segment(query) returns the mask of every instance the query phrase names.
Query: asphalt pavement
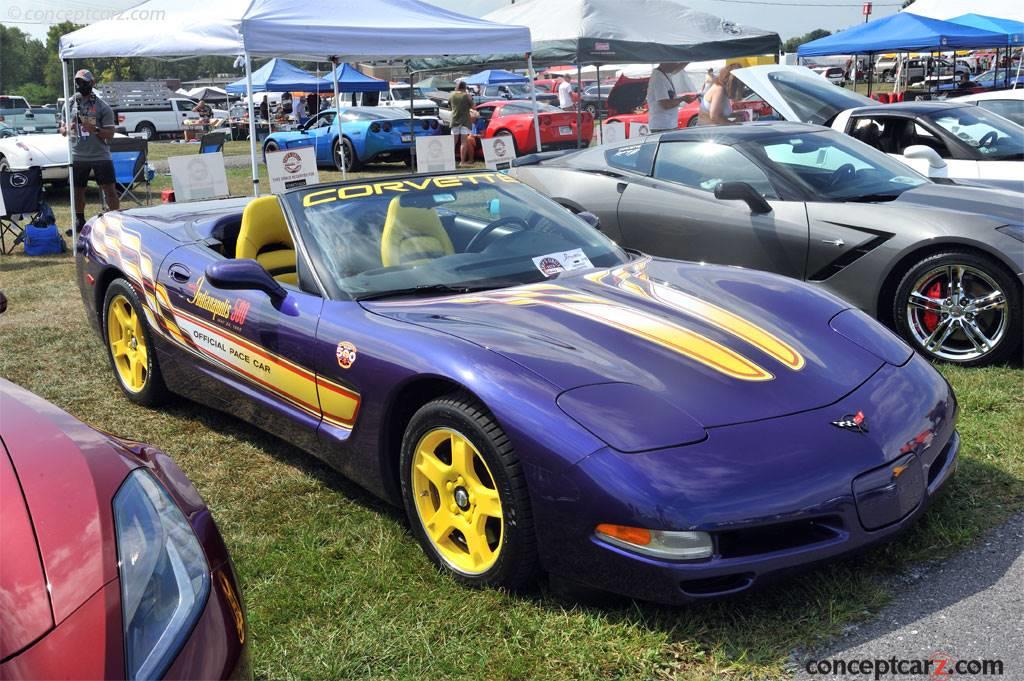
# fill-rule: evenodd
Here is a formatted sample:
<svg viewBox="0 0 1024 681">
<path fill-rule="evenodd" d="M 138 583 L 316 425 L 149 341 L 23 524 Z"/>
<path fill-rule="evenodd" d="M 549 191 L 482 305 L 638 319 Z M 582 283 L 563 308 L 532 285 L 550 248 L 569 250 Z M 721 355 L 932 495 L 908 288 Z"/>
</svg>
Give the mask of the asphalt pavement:
<svg viewBox="0 0 1024 681">
<path fill-rule="evenodd" d="M 912 660 L 947 659 L 944 669 L 950 677 L 1024 680 L 1024 515 L 1019 513 L 965 552 L 944 561 L 912 568 L 893 583 L 894 599 L 872 620 L 849 628 L 842 637 L 821 650 L 795 655 L 796 679 L 875 679 L 878 667 L 870 674 L 809 674 L 806 667 L 807 661 L 856 660 L 883 660 L 891 662 L 892 658 Z M 970 675 L 970 664 L 958 675 L 953 664 L 985 659 L 1003 661 L 1003 675 Z M 876 677 L 882 679 L 940 679 L 946 677 L 935 673 L 937 664 L 931 667 L 933 675 L 886 673 Z"/>
</svg>

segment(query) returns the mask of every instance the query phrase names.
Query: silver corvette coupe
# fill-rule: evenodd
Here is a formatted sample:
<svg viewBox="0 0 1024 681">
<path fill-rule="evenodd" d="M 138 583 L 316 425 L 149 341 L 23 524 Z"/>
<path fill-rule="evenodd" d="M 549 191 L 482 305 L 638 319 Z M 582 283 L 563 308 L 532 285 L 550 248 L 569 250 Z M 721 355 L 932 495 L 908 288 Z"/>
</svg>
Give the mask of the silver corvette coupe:
<svg viewBox="0 0 1024 681">
<path fill-rule="evenodd" d="M 860 141 L 824 127 L 781 122 L 691 128 L 575 152 L 531 155 L 518 160 L 513 174 L 576 213 L 582 213 L 622 246 L 660 256 L 762 269 L 813 282 L 836 294 L 891 326 L 925 357 L 971 366 L 986 365 L 1020 354 L 1024 304 L 1024 193 L 932 181 Z"/>
</svg>

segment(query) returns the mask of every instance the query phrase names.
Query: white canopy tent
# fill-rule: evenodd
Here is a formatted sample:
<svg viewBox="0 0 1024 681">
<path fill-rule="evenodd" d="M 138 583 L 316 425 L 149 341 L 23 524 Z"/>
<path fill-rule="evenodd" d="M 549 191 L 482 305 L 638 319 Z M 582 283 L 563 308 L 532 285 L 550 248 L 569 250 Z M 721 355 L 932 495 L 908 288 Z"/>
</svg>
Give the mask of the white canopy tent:
<svg viewBox="0 0 1024 681">
<path fill-rule="evenodd" d="M 61 37 L 59 51 L 64 67 L 65 121 L 69 115 L 68 60 L 107 57 L 143 57 L 169 59 L 199 56 L 242 56 L 251 95 L 251 56 L 276 56 L 337 62 L 354 58 L 404 58 L 413 56 L 507 52 L 527 54 L 531 48 L 530 31 L 524 26 L 504 25 L 458 14 L 418 0 L 320 0 L 315 3 L 300 3 L 287 0 L 147 0 L 111 18 L 90 25 Z M 258 177 L 254 107 L 249 96 L 249 108 L 253 190 L 258 195 Z M 335 83 L 335 106 L 339 105 Z"/>
<path fill-rule="evenodd" d="M 940 20 L 948 20 L 971 13 L 1000 18 L 1024 21 L 1024 4 L 1017 0 L 917 0 L 902 11 Z"/>
</svg>

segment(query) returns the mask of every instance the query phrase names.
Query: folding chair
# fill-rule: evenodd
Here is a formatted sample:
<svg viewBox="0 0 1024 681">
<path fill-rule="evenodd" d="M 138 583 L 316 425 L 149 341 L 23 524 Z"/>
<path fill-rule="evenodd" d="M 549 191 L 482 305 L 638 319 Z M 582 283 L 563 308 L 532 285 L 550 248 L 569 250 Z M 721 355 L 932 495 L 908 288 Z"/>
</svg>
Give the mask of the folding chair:
<svg viewBox="0 0 1024 681">
<path fill-rule="evenodd" d="M 114 137 L 109 140 L 110 150 L 115 172 L 115 181 L 119 194 L 119 200 L 124 200 L 126 196 L 140 206 L 144 204 L 134 192 L 133 188 L 140 183 L 146 185 L 146 198 L 145 205 L 149 205 L 150 200 L 151 176 L 147 166 L 148 148 L 148 142 L 144 139 Z"/>
<path fill-rule="evenodd" d="M 0 254 L 10 254 L 13 250 L 24 238 L 24 225 L 37 217 L 41 207 L 43 186 L 41 167 L 32 167 L 24 171 L 0 171 Z M 25 220 L 26 215 L 32 216 L 29 220 Z"/>
<path fill-rule="evenodd" d="M 200 142 L 199 154 L 216 153 L 222 152 L 226 137 L 226 133 L 222 132 L 211 132 L 203 135 Z"/>
</svg>

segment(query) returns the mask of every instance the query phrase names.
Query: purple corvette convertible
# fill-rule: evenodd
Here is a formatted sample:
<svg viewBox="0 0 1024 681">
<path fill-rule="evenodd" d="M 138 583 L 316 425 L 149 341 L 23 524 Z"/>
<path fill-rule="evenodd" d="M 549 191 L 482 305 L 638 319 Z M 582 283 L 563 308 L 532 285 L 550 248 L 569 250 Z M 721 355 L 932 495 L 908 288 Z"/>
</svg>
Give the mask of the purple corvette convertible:
<svg viewBox="0 0 1024 681">
<path fill-rule="evenodd" d="M 473 172 L 318 185 L 265 197 L 162 206 L 107 214 L 90 222 L 79 240 L 78 281 L 86 308 L 107 350 L 117 383 L 131 401 L 156 406 L 172 392 L 238 416 L 316 455 L 377 495 L 405 506 L 413 532 L 432 561 L 466 584 L 521 588 L 543 571 L 632 597 L 674 603 L 744 591 L 774 575 L 887 539 L 918 518 L 957 466 L 956 399 L 945 380 L 892 333 L 843 301 L 789 278 L 737 268 L 664 260 L 622 250 L 583 220 L 502 173 Z"/>
</svg>

